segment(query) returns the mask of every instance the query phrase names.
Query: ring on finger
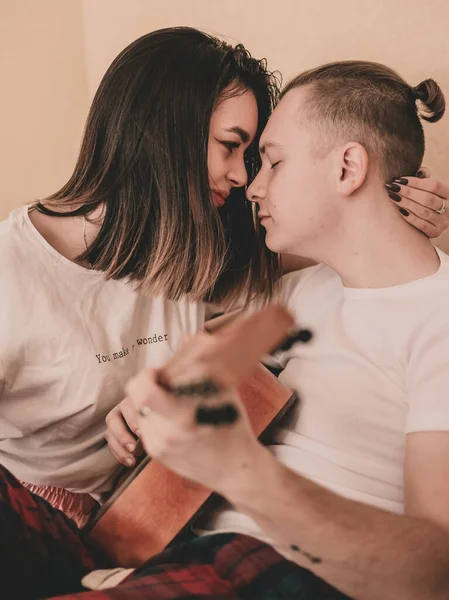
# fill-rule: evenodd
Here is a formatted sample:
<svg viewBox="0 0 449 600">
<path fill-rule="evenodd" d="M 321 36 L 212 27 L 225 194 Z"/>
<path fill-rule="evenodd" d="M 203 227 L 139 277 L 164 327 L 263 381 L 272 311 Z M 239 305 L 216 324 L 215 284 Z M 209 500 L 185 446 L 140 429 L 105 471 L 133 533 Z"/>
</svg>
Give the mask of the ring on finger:
<svg viewBox="0 0 449 600">
<path fill-rule="evenodd" d="M 446 200 L 442 199 L 442 206 L 437 210 L 435 212 L 440 215 L 444 214 L 446 210 L 446 206 L 445 201 Z"/>
<path fill-rule="evenodd" d="M 139 408 L 139 413 L 141 417 L 148 417 L 151 412 L 151 409 L 147 406 L 145 405 Z"/>
</svg>

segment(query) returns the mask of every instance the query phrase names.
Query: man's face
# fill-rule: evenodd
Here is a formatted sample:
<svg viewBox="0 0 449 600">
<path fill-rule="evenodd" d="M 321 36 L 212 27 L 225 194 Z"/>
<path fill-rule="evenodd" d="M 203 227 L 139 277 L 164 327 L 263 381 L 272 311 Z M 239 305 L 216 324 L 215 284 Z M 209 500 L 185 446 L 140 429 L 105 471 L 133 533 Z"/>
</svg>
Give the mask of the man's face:
<svg viewBox="0 0 449 600">
<path fill-rule="evenodd" d="M 301 88 L 288 92 L 275 109 L 262 135 L 260 145 L 262 160 L 262 169 L 247 191 L 248 199 L 259 204 L 259 214 L 262 224 L 266 229 L 266 243 L 271 250 L 308 256 L 308 249 L 313 250 L 323 243 L 323 238 L 335 222 L 337 207 L 335 181 L 335 163 L 331 153 L 320 153 L 320 141 L 322 134 L 312 126 L 307 126 L 307 114 L 302 108 L 307 91 Z"/>
</svg>

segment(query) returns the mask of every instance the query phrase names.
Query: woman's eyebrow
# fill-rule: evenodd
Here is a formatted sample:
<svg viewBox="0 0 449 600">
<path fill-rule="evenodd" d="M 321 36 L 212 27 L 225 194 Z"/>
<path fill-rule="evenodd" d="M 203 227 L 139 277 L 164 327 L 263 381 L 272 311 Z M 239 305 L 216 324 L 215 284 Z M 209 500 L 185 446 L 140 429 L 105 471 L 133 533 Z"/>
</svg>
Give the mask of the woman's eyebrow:
<svg viewBox="0 0 449 600">
<path fill-rule="evenodd" d="M 241 139 L 243 143 L 247 143 L 249 141 L 250 137 L 249 133 L 240 127 L 236 126 L 224 130 L 227 132 L 234 133 L 238 135 Z"/>
</svg>

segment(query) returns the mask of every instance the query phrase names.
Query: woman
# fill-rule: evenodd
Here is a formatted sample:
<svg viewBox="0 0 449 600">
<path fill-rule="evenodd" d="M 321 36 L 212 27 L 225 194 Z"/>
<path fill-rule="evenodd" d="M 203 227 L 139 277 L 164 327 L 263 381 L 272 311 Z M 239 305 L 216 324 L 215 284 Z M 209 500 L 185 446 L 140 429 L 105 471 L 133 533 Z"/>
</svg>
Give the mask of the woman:
<svg viewBox="0 0 449 600">
<path fill-rule="evenodd" d="M 3 301 L 1 325 L 2 407 L 0 425 L 0 461 L 30 488 L 82 524 L 103 492 L 110 491 L 119 467 L 105 445 L 105 416 L 123 400 L 125 383 L 144 366 L 158 367 L 166 361 L 184 336 L 200 328 L 207 317 L 207 307 L 198 301 L 230 303 L 237 298 L 270 297 L 278 271 L 277 257 L 267 251 L 243 189 L 258 167 L 258 139 L 279 93 L 276 78 L 240 45 L 234 48 L 195 29 L 175 28 L 150 33 L 130 45 L 115 59 L 101 83 L 90 110 L 79 158 L 72 177 L 60 191 L 37 205 L 18 210 L 0 227 Z M 124 464 L 133 465 L 132 449 L 124 458 Z M 426 203 L 425 193 L 417 200 Z"/>
<path fill-rule="evenodd" d="M 3 299 L 1 325 L 2 380 L 1 385 L 0 462 L 36 492 L 82 523 L 100 494 L 109 490 L 119 467 L 105 444 L 105 416 L 123 399 L 125 382 L 145 365 L 162 365 L 184 337 L 202 327 L 208 308 L 198 301 L 231 303 L 233 299 L 261 294 L 269 298 L 277 271 L 278 259 L 265 249 L 243 187 L 258 165 L 257 140 L 278 95 L 277 82 L 261 61 L 254 60 L 241 45 L 234 48 L 191 28 L 161 30 L 138 39 L 118 56 L 105 75 L 92 104 L 77 165 L 68 183 L 57 193 L 38 204 L 15 211 L 0 229 Z"/>
</svg>

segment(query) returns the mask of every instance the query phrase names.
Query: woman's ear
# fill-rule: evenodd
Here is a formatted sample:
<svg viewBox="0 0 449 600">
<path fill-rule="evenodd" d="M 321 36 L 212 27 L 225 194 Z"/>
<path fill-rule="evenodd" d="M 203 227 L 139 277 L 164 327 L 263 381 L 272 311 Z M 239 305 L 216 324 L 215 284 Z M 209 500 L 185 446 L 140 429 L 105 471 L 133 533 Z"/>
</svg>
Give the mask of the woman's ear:
<svg viewBox="0 0 449 600">
<path fill-rule="evenodd" d="M 356 142 L 351 142 L 339 149 L 338 157 L 339 163 L 339 173 L 338 190 L 341 196 L 348 197 L 358 190 L 363 184 L 367 177 L 369 161 L 367 152 L 363 146 Z"/>
</svg>

